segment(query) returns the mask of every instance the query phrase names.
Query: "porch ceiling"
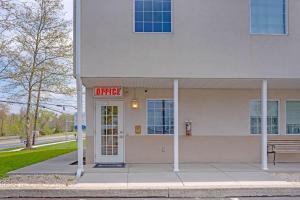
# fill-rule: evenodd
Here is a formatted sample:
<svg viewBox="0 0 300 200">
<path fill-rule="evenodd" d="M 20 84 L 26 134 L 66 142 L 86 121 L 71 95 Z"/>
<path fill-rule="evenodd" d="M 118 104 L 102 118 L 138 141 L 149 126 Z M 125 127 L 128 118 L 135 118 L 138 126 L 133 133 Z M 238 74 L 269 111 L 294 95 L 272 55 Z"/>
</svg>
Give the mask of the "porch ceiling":
<svg viewBox="0 0 300 200">
<path fill-rule="evenodd" d="M 173 79 L 165 78 L 82 78 L 83 83 L 86 87 L 107 86 L 137 87 L 144 88 L 172 88 L 173 84 Z M 212 89 L 216 88 L 239 89 L 257 89 L 261 87 L 261 83 L 262 79 L 179 79 L 179 88 L 205 88 Z M 300 79 L 268 79 L 268 85 L 270 89 L 300 89 Z"/>
</svg>

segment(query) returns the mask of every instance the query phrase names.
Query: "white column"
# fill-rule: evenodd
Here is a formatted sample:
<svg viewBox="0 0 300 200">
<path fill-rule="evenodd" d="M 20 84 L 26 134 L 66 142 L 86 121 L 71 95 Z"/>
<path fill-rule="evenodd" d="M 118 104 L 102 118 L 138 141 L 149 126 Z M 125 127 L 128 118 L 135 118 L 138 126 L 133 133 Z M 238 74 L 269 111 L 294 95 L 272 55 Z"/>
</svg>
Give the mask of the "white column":
<svg viewBox="0 0 300 200">
<path fill-rule="evenodd" d="M 261 133 L 261 166 L 262 170 L 268 170 L 267 149 L 267 116 L 268 98 L 268 85 L 267 80 L 263 80 L 262 84 L 261 93 Z"/>
<path fill-rule="evenodd" d="M 80 44 L 81 46 L 80 39 L 80 27 L 81 5 L 81 0 L 76 0 L 74 1 L 75 5 L 75 13 L 74 17 L 75 23 L 75 57 L 76 77 L 77 97 L 77 145 L 78 151 L 77 149 L 78 157 L 78 164 L 76 176 L 78 178 L 82 176 L 84 170 L 83 167 L 83 144 L 82 117 L 83 114 L 82 109 L 82 84 L 80 70 L 81 65 L 80 56 Z"/>
<path fill-rule="evenodd" d="M 178 145 L 179 139 L 178 120 L 179 110 L 179 106 L 178 101 L 179 103 L 178 94 L 178 84 L 179 86 L 178 80 L 174 80 L 173 84 L 173 88 L 174 96 L 173 94 L 174 102 L 174 172 L 178 172 L 179 170 L 179 143 Z"/>
</svg>

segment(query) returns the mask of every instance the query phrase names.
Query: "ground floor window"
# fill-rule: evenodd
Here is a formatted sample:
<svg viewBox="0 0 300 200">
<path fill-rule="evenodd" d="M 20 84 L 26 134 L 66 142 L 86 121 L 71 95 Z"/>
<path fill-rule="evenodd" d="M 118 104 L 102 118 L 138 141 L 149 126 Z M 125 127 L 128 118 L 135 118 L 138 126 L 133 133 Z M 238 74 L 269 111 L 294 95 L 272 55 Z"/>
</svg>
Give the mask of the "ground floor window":
<svg viewBox="0 0 300 200">
<path fill-rule="evenodd" d="M 148 134 L 173 134 L 174 132 L 174 105 L 173 100 L 148 100 L 147 103 L 147 108 Z"/>
<path fill-rule="evenodd" d="M 286 104 L 286 124 L 287 134 L 300 134 L 300 101 L 287 101 Z"/>
<path fill-rule="evenodd" d="M 260 101 L 255 100 L 250 102 L 250 130 L 251 134 L 260 134 L 261 132 L 261 101 Z M 278 110 L 278 101 L 268 101 L 268 114 L 267 118 L 268 118 L 267 122 L 268 130 L 268 134 L 278 134 L 279 115 Z"/>
</svg>

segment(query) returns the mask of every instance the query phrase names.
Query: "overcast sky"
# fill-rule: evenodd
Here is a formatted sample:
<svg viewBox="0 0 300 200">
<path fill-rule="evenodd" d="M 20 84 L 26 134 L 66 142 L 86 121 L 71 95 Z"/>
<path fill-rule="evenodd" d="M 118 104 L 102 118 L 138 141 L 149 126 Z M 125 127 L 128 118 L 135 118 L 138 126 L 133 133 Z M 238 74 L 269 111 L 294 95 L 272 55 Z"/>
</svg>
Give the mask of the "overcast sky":
<svg viewBox="0 0 300 200">
<path fill-rule="evenodd" d="M 64 6 L 65 6 L 66 16 L 67 19 L 71 20 L 73 16 L 73 0 L 63 0 Z"/>
</svg>

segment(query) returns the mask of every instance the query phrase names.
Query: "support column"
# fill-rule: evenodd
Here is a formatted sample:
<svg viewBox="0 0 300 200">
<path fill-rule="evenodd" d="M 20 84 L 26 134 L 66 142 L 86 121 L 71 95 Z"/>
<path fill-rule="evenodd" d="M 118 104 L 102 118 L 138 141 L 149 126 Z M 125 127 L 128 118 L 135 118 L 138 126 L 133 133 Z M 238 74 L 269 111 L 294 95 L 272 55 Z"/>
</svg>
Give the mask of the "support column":
<svg viewBox="0 0 300 200">
<path fill-rule="evenodd" d="M 82 120 L 83 111 L 82 106 L 82 84 L 80 71 L 81 71 L 80 49 L 81 43 L 80 38 L 81 18 L 80 20 L 81 12 L 81 0 L 76 0 L 74 1 L 75 5 L 75 10 L 74 14 L 75 24 L 75 32 L 74 36 L 75 40 L 75 59 L 76 77 L 77 99 L 77 147 L 78 165 L 76 175 L 77 178 L 80 178 L 82 175 L 84 170 L 83 167 L 83 141 Z"/>
<path fill-rule="evenodd" d="M 268 85 L 267 80 L 263 80 L 262 84 L 261 93 L 261 134 L 261 166 L 262 170 L 268 170 L 268 165 L 267 152 L 267 116 L 268 98 Z"/>
<path fill-rule="evenodd" d="M 179 126 L 178 120 L 179 110 L 179 106 L 178 101 L 179 103 L 178 92 L 179 94 L 178 89 L 179 85 L 178 80 L 174 80 L 173 84 L 173 88 L 174 96 L 173 94 L 174 102 L 174 172 L 178 172 L 179 170 L 179 131 L 178 124 Z"/>
</svg>

